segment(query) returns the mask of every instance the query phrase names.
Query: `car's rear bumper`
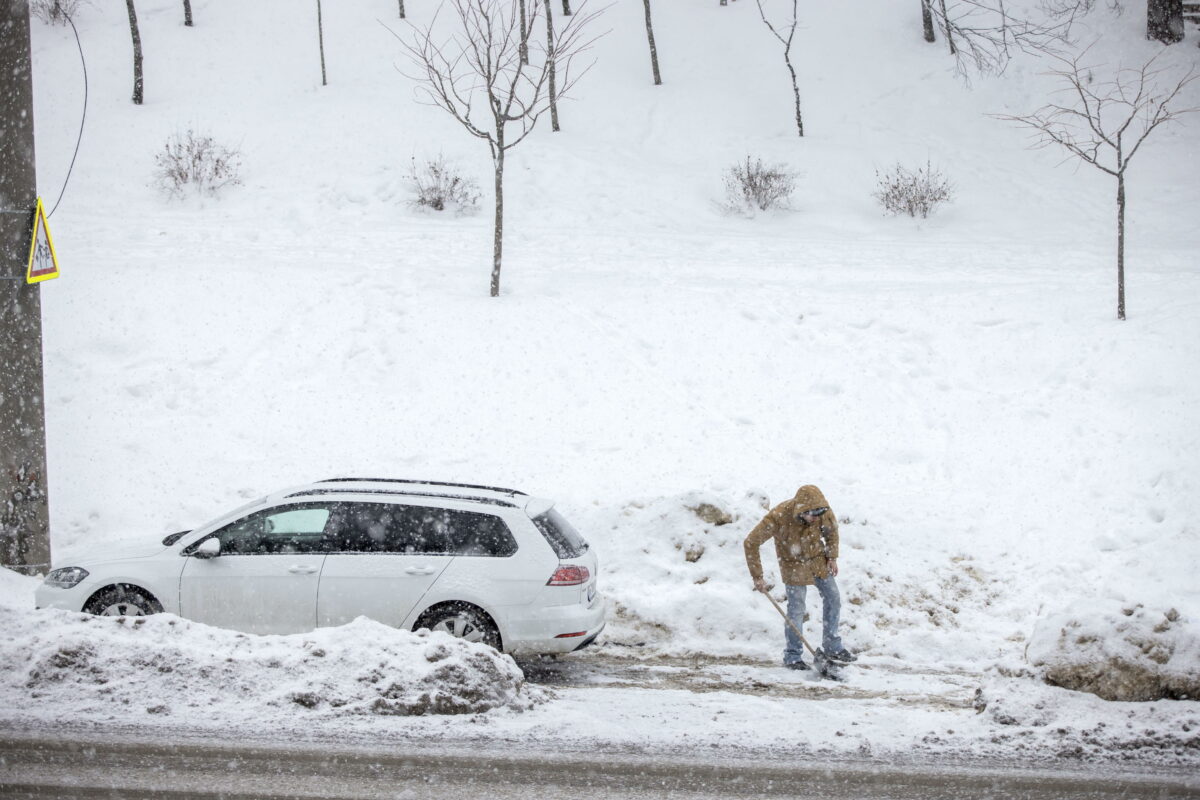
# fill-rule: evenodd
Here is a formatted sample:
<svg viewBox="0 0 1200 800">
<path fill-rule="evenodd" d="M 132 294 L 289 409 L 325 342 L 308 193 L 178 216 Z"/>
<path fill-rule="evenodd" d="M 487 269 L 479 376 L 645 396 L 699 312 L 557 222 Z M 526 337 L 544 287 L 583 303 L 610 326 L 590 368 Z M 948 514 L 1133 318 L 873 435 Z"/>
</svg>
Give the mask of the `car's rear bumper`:
<svg viewBox="0 0 1200 800">
<path fill-rule="evenodd" d="M 572 652 L 576 652 L 585 648 L 592 644 L 593 644 L 605 627 L 605 623 L 602 623 L 600 629 L 590 635 L 572 651 Z"/>
<path fill-rule="evenodd" d="M 528 616 L 518 616 L 511 618 L 504 639 L 504 651 L 515 654 L 559 654 L 572 652 L 593 643 L 605 626 L 606 602 L 599 596 L 591 608 L 580 605 L 539 608 Z"/>
</svg>

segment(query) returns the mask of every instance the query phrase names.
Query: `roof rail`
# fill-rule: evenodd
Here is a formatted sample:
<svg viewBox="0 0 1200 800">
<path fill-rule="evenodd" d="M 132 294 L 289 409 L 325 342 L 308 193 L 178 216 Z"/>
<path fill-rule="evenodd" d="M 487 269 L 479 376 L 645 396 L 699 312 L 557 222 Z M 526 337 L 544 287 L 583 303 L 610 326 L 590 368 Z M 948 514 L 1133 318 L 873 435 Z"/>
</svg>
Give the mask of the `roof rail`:
<svg viewBox="0 0 1200 800">
<path fill-rule="evenodd" d="M 527 496 L 527 493 L 518 490 L 500 487 L 451 482 L 444 482 L 424 480 L 377 478 L 347 478 L 342 477 L 319 481 L 317 483 L 370 482 L 436 486 L 493 491 L 509 494 Z"/>
<path fill-rule="evenodd" d="M 509 501 L 471 495 L 436 492 L 423 492 L 396 490 L 351 490 L 343 492 L 336 489 L 310 489 L 296 492 L 286 495 L 284 499 L 289 499 L 300 497 L 339 494 L 352 494 L 375 495 L 394 497 L 430 498 L 460 500 L 499 506 L 517 508 L 516 504 Z"/>
</svg>

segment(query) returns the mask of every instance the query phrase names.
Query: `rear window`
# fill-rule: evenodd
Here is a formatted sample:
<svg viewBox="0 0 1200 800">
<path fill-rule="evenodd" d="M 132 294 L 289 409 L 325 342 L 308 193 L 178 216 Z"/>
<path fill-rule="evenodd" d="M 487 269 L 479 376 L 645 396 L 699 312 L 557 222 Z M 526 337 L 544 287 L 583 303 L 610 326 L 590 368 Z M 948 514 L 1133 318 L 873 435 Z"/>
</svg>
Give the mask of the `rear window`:
<svg viewBox="0 0 1200 800">
<path fill-rule="evenodd" d="M 574 559 L 583 555 L 589 548 L 588 544 L 577 530 L 555 509 L 533 519 L 534 523 L 560 559 Z"/>
</svg>

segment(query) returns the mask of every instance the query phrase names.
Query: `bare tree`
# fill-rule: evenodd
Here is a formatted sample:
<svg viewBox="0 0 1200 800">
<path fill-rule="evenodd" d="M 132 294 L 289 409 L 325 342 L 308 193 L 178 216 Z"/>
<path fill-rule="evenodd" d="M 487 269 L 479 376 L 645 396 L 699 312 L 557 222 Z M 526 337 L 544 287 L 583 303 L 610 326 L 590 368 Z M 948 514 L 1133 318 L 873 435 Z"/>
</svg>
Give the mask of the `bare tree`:
<svg viewBox="0 0 1200 800">
<path fill-rule="evenodd" d="M 134 0 L 126 0 L 129 21 L 131 32 L 134 62 L 134 85 L 132 99 L 133 103 L 139 105 L 143 104 L 144 94 L 143 57 L 140 33 L 134 4 Z"/>
<path fill-rule="evenodd" d="M 645 22 L 653 74 L 654 85 L 662 85 L 662 80 L 659 65 L 651 17 L 651 7 L 650 0 L 644 0 Z"/>
<path fill-rule="evenodd" d="M 562 0 L 563 16 L 572 16 L 572 11 L 570 5 L 570 0 Z"/>
<path fill-rule="evenodd" d="M 556 72 L 554 55 L 555 47 L 555 36 L 551 0 L 544 0 L 546 19 L 548 74 L 548 97 L 552 132 L 560 132 L 557 102 Z"/>
<path fill-rule="evenodd" d="M 1154 67 L 1156 56 L 1137 69 L 1117 69 L 1109 80 L 1096 80 L 1096 67 L 1082 64 L 1086 51 L 1072 58 L 1058 57 L 1061 67 L 1049 73 L 1065 84 L 1058 94 L 1065 96 L 1061 103 L 1049 103 L 1031 114 L 1019 116 L 1001 115 L 997 117 L 1032 129 L 1036 147 L 1055 145 L 1068 151 L 1068 159 L 1075 158 L 1117 178 L 1117 318 L 1125 320 L 1124 255 L 1126 197 L 1125 174 L 1132 160 L 1151 133 L 1158 127 L 1198 108 L 1171 108 L 1184 88 L 1197 77 L 1194 67 L 1177 80 L 1165 78 L 1165 70 Z"/>
<path fill-rule="evenodd" d="M 935 5 L 931 0 L 922 0 L 922 10 L 926 41 L 935 41 L 926 17 L 928 17 L 945 38 L 951 55 L 955 58 L 956 70 L 965 80 L 973 73 L 995 75 L 1003 73 L 1014 54 L 1020 52 L 1056 56 L 1068 35 L 1074 17 L 1043 22 L 1015 15 L 1008 9 L 1004 0 L 941 0 Z M 1068 0 L 1046 0 L 1047 3 L 1065 4 Z"/>
<path fill-rule="evenodd" d="M 317 21 L 322 82 L 322 86 L 327 86 L 327 81 L 324 49 L 323 36 L 323 26 L 321 0 L 316 0 Z"/>
<path fill-rule="evenodd" d="M 399 12 L 399 19 L 405 19 L 406 17 L 405 5 L 404 0 L 398 0 Z"/>
<path fill-rule="evenodd" d="M 925 41 L 931 43 L 935 41 L 935 31 L 933 21 L 932 10 L 930 6 L 931 0 L 921 0 L 923 35 Z"/>
<path fill-rule="evenodd" d="M 499 296 L 503 245 L 503 179 L 506 153 L 526 139 L 548 107 L 547 88 L 551 63 L 557 68 L 559 96 L 564 97 L 587 69 L 574 70 L 576 58 L 588 50 L 594 39 L 584 38 L 589 24 L 597 14 L 576 12 L 543 51 L 538 48 L 528 64 L 520 58 L 521 41 L 527 41 L 540 13 L 536 1 L 528 6 L 525 25 L 521 27 L 518 0 L 446 0 L 454 15 L 455 34 L 448 41 L 435 40 L 433 29 L 437 19 L 424 29 L 414 28 L 411 39 L 399 38 L 417 73 L 412 75 L 426 101 L 446 111 L 467 133 L 488 143 L 494 169 L 495 205 L 493 247 L 490 295 Z"/>
<path fill-rule="evenodd" d="M 779 22 L 773 22 L 769 17 L 763 3 L 769 3 L 773 0 L 756 0 L 757 6 L 764 23 L 773 36 L 783 45 L 784 53 L 784 60 L 790 75 L 794 98 L 795 116 L 799 136 L 804 137 L 804 131 L 797 75 L 791 60 L 791 49 L 795 35 L 798 20 L 797 8 L 798 0 L 783 0 L 782 5 L 790 3 L 791 11 L 790 19 L 786 18 Z"/>
<path fill-rule="evenodd" d="M 184 24 L 188 27 L 193 27 L 193 20 L 191 4 L 190 0 L 183 0 L 183 3 L 185 19 Z"/>
</svg>

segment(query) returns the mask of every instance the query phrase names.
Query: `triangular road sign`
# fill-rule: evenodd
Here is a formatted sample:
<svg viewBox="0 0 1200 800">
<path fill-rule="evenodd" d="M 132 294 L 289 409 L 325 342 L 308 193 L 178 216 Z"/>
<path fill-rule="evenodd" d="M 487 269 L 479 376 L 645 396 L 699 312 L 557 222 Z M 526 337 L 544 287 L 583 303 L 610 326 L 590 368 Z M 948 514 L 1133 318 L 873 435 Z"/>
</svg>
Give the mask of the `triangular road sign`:
<svg viewBox="0 0 1200 800">
<path fill-rule="evenodd" d="M 54 247 L 48 227 L 44 207 L 39 196 L 37 203 L 27 269 L 27 283 L 31 284 L 59 277 L 59 270 Z"/>
</svg>

